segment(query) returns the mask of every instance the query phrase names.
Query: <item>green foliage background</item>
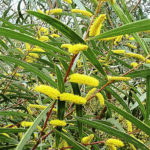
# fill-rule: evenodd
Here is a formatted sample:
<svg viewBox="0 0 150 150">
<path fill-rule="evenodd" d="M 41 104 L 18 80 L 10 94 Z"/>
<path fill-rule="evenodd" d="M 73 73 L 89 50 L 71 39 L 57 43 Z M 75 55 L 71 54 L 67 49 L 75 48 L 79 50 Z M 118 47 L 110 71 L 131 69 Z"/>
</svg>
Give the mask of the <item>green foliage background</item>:
<svg viewBox="0 0 150 150">
<path fill-rule="evenodd" d="M 110 138 L 117 138 L 123 141 L 126 145 L 122 149 L 131 149 L 129 143 L 133 144 L 137 149 L 148 150 L 150 145 L 150 121 L 149 117 L 150 113 L 150 65 L 133 58 L 128 58 L 122 55 L 113 54 L 111 50 L 118 49 L 123 49 L 127 52 L 131 52 L 143 55 L 145 58 L 149 58 L 150 44 L 150 32 L 146 32 L 150 29 L 150 19 L 148 19 L 148 9 L 141 9 L 149 3 L 145 0 L 137 5 L 133 1 L 127 2 L 124 0 L 117 1 L 113 6 L 110 2 L 105 2 L 97 15 L 104 13 L 108 16 L 104 24 L 100 35 L 95 37 L 88 37 L 86 41 L 83 40 L 90 24 L 91 19 L 80 14 L 73 14 L 70 10 L 76 8 L 89 11 L 94 15 L 98 3 L 96 0 L 86 1 L 74 0 L 71 5 L 59 0 L 54 1 L 48 0 L 23 0 L 17 1 L 15 5 L 11 5 L 11 1 L 6 1 L 2 0 L 0 6 L 1 7 L 0 18 L 0 89 L 0 149 L 12 149 L 23 150 L 33 149 L 37 143 L 36 149 L 47 149 L 52 147 L 56 149 L 58 143 L 65 139 L 70 147 L 77 150 L 81 149 L 108 149 L 104 142 Z M 64 81 L 65 76 L 72 58 L 68 51 L 61 48 L 62 43 L 83 43 L 89 46 L 88 50 L 78 54 L 73 64 L 70 74 L 79 72 L 80 73 L 89 75 L 97 78 L 100 82 L 98 89 L 102 88 L 101 92 L 105 100 L 105 107 L 100 106 L 98 100 L 94 97 L 83 107 L 72 105 L 69 103 L 64 104 L 54 101 L 43 94 L 37 93 L 33 90 L 36 84 L 42 83 L 56 88 L 61 92 L 70 92 L 85 97 L 91 87 L 74 84 Z M 53 107 L 57 108 L 57 113 L 53 111 L 49 120 L 57 118 L 66 120 L 68 124 L 64 127 L 65 131 L 59 128 L 54 129 L 48 122 L 42 133 L 35 128 L 39 125 L 42 129 L 46 123 L 47 114 Z M 26 50 L 25 43 L 43 48 L 46 52 L 36 52 L 40 57 L 31 63 L 26 62 L 25 59 L 28 54 Z M 116 76 L 126 75 L 133 78 L 131 81 L 114 82 L 105 87 L 107 83 L 107 75 Z M 39 27 L 47 27 L 49 31 L 49 42 L 42 42 L 37 39 Z M 93 133 L 95 137 L 92 142 L 101 142 L 90 146 L 81 145 L 81 138 Z M 32 115 L 28 112 L 27 108 L 29 104 L 38 104 L 48 106 L 43 111 L 34 109 L 34 114 Z M 38 8 L 44 12 L 54 8 L 62 8 L 64 13 L 53 15 L 48 15 L 37 12 Z M 124 35 L 122 40 L 116 45 L 111 41 L 100 41 L 99 39 L 120 35 Z M 126 120 L 129 120 L 133 126 L 133 133 L 136 138 L 133 138 L 127 130 Z M 34 122 L 30 128 L 24 128 L 19 124 L 23 121 Z M 132 68 L 131 63 L 135 61 L 140 64 L 138 68 Z M 126 46 L 127 41 L 138 47 L 136 49 Z M 133 41 L 126 39 L 125 34 L 135 37 Z M 50 36 L 53 33 L 61 35 L 58 39 Z M 17 48 L 20 48 L 24 53 L 20 52 Z M 9 128 L 4 127 L 11 124 Z M 37 142 L 44 138 L 42 142 Z M 17 76 L 17 73 L 21 74 Z"/>
</svg>

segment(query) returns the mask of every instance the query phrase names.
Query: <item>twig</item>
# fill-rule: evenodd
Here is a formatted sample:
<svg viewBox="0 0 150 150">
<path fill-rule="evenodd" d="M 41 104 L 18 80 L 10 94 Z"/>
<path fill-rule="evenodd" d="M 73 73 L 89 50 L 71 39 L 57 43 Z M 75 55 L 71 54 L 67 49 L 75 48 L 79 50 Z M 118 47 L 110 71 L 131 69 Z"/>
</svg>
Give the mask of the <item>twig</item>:
<svg viewBox="0 0 150 150">
<path fill-rule="evenodd" d="M 29 101 L 26 99 L 22 101 L 21 100 L 16 104 L 14 104 L 11 106 L 4 109 L 0 109 L 3 110 L 1 111 L 8 110 L 13 107 L 17 106 L 23 103 L 24 102 Z"/>
<path fill-rule="evenodd" d="M 43 137 L 41 138 L 41 136 L 42 136 L 43 133 L 47 125 L 48 120 L 52 113 L 52 108 L 53 110 L 55 103 L 56 105 L 56 100 L 47 114 L 47 117 L 43 127 L 39 135 L 39 137 L 36 143 L 33 147 L 32 150 L 35 150 L 39 144 L 40 142 L 41 144 L 41 140 L 43 138 L 45 139 L 51 132 L 48 134 L 43 136 Z"/>
<path fill-rule="evenodd" d="M 141 0 L 139 0 L 137 4 L 131 9 L 130 13 L 132 13 L 138 6 L 141 2 Z"/>
</svg>

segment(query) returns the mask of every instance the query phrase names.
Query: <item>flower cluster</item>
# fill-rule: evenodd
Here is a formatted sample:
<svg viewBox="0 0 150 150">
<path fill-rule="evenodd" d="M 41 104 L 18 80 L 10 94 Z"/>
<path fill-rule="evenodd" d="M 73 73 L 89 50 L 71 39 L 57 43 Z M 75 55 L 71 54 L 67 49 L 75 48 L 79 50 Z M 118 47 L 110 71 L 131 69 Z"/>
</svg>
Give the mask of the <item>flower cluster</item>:
<svg viewBox="0 0 150 150">
<path fill-rule="evenodd" d="M 51 120 L 49 123 L 54 126 L 66 126 L 66 124 L 65 120 Z"/>
<path fill-rule="evenodd" d="M 69 82 L 79 83 L 80 84 L 85 84 L 90 86 L 97 87 L 99 85 L 99 81 L 97 79 L 87 75 L 75 73 L 75 74 L 70 75 L 69 77 L 69 79 L 70 77 Z"/>
<path fill-rule="evenodd" d="M 89 36 L 95 36 L 99 35 L 101 30 L 102 26 L 103 23 L 106 18 L 106 14 L 102 14 L 98 17 L 97 17 L 93 24 L 91 25 L 89 33 Z"/>
<path fill-rule="evenodd" d="M 62 43 L 61 48 L 68 48 L 69 53 L 76 54 L 80 52 L 81 51 L 86 51 L 88 48 L 88 46 L 84 44 L 73 44 L 75 45 L 67 44 L 63 44 Z"/>
</svg>

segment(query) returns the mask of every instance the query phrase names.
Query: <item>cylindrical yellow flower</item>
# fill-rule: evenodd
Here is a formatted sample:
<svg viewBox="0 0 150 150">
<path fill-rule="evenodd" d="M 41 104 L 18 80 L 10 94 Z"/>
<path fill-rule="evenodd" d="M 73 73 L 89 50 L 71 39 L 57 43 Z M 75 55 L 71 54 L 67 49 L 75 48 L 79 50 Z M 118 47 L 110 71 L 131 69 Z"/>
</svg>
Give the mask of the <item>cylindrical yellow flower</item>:
<svg viewBox="0 0 150 150">
<path fill-rule="evenodd" d="M 127 46 L 133 49 L 137 49 L 137 47 L 129 43 L 127 43 Z"/>
<path fill-rule="evenodd" d="M 98 99 L 101 106 L 104 106 L 104 98 L 102 94 L 101 93 L 97 93 L 96 95 Z"/>
<path fill-rule="evenodd" d="M 44 109 L 48 107 L 47 106 L 34 104 L 29 104 L 29 107 L 32 108 Z"/>
<path fill-rule="evenodd" d="M 90 135 L 82 138 L 81 143 L 84 144 L 89 144 L 94 137 L 94 134 L 90 134 Z"/>
<path fill-rule="evenodd" d="M 26 43 L 25 44 L 26 51 L 30 51 L 31 49 L 30 44 Z"/>
<path fill-rule="evenodd" d="M 38 85 L 40 86 L 36 86 L 34 90 L 38 92 L 40 92 L 44 94 L 49 96 L 51 98 L 56 100 L 56 98 L 57 100 L 60 95 L 60 92 L 56 89 L 50 86 L 44 85 Z"/>
<path fill-rule="evenodd" d="M 95 36 L 99 35 L 102 27 L 102 24 L 106 18 L 106 14 L 101 14 L 94 22 L 91 26 L 90 28 L 89 35 L 90 36 Z"/>
<path fill-rule="evenodd" d="M 57 38 L 61 36 L 57 34 L 56 34 L 51 34 L 50 36 L 54 38 Z"/>
<path fill-rule="evenodd" d="M 49 41 L 49 37 L 47 36 L 42 36 L 38 39 L 43 42 L 48 41 Z"/>
<path fill-rule="evenodd" d="M 88 46 L 83 44 L 76 44 L 71 46 L 70 46 L 68 50 L 70 53 L 76 54 L 80 52 L 81 51 L 86 51 L 88 48 Z"/>
<path fill-rule="evenodd" d="M 44 12 L 42 10 L 38 9 L 37 12 L 44 14 Z"/>
<path fill-rule="evenodd" d="M 133 53 L 125 53 L 124 55 L 128 57 L 131 57 L 139 59 L 143 61 L 145 60 L 145 57 L 139 54 Z"/>
<path fill-rule="evenodd" d="M 60 100 L 63 101 L 67 101 L 77 104 L 84 104 L 88 101 L 86 99 L 80 96 L 69 93 L 62 93 L 60 96 Z"/>
<path fill-rule="evenodd" d="M 39 55 L 35 53 L 29 53 L 29 56 L 36 58 L 39 58 Z"/>
<path fill-rule="evenodd" d="M 72 0 L 63 0 L 66 2 L 70 4 L 72 4 Z"/>
<path fill-rule="evenodd" d="M 139 63 L 134 62 L 132 62 L 131 65 L 133 68 L 139 65 L 137 64 Z"/>
<path fill-rule="evenodd" d="M 135 40 L 135 38 L 134 37 L 130 37 L 129 40 Z"/>
<path fill-rule="evenodd" d="M 106 140 L 105 144 L 108 146 L 113 146 L 111 145 L 118 147 L 123 147 L 124 145 L 124 143 L 120 140 L 111 138 L 111 139 Z"/>
<path fill-rule="evenodd" d="M 127 120 L 126 122 L 127 124 L 127 128 L 128 132 L 132 132 L 132 123 L 131 122 Z"/>
<path fill-rule="evenodd" d="M 122 40 L 123 35 L 119 35 L 121 36 L 117 36 L 114 42 L 114 43 L 117 47 L 118 43 Z"/>
<path fill-rule="evenodd" d="M 124 54 L 125 52 L 125 50 L 112 50 L 113 53 L 118 54 Z"/>
<path fill-rule="evenodd" d="M 87 75 L 75 73 L 75 74 L 70 75 L 69 78 L 70 78 L 69 82 L 72 82 L 81 84 L 85 84 L 91 86 L 97 87 L 99 85 L 99 81 L 95 78 Z"/>
<path fill-rule="evenodd" d="M 33 122 L 30 122 L 22 121 L 21 124 L 22 127 L 29 127 L 33 125 Z"/>
<path fill-rule="evenodd" d="M 31 116 L 32 115 L 34 114 L 30 108 L 31 107 L 27 107 L 27 110 Z"/>
<path fill-rule="evenodd" d="M 46 13 L 47 15 L 59 13 L 62 13 L 62 9 L 57 8 L 55 9 L 47 10 Z"/>
<path fill-rule="evenodd" d="M 93 14 L 92 13 L 85 10 L 76 9 L 72 9 L 71 12 L 75 13 L 79 13 L 88 17 L 91 17 Z"/>
<path fill-rule="evenodd" d="M 68 51 L 71 53 L 76 54 L 80 52 L 80 51 L 84 51 L 88 49 L 88 46 L 83 44 L 73 44 L 75 45 L 67 44 L 63 44 L 62 43 L 61 48 L 68 48 Z"/>
<path fill-rule="evenodd" d="M 57 120 L 51 120 L 50 123 L 51 125 L 56 126 L 66 126 L 66 124 L 65 120 L 59 120 L 55 119 Z"/>
<path fill-rule="evenodd" d="M 150 59 L 147 59 L 146 62 L 148 64 L 150 64 Z"/>
<path fill-rule="evenodd" d="M 62 43 L 61 48 L 68 48 L 69 50 L 69 47 L 73 46 L 70 44 L 63 44 Z"/>
<path fill-rule="evenodd" d="M 109 148 L 109 150 L 117 150 L 117 149 L 113 144 L 112 146 L 108 146 Z"/>
<path fill-rule="evenodd" d="M 87 94 L 85 98 L 88 100 L 90 97 L 90 96 L 94 94 L 96 90 L 96 88 L 92 88 Z"/>
<path fill-rule="evenodd" d="M 32 51 L 39 52 L 45 52 L 42 48 L 38 47 L 36 47 L 32 49 Z"/>
<path fill-rule="evenodd" d="M 125 77 L 113 76 L 107 76 L 109 82 L 110 81 L 114 80 L 119 81 L 127 81 L 132 79 L 129 77 Z"/>
</svg>

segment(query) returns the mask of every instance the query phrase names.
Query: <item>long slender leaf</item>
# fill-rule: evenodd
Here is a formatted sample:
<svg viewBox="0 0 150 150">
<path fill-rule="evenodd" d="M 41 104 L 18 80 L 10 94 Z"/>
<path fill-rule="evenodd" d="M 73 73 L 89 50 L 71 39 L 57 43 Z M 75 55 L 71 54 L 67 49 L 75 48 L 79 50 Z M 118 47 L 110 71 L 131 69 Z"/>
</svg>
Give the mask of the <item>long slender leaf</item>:
<svg viewBox="0 0 150 150">
<path fill-rule="evenodd" d="M 20 128 L 16 129 L 8 128 L 0 128 L 0 133 L 12 133 L 25 132 L 26 130 L 27 129 Z"/>
<path fill-rule="evenodd" d="M 7 56 L 0 56 L 0 59 L 4 61 L 11 62 L 23 67 L 29 71 L 35 73 L 39 78 L 40 76 L 40 78 L 45 80 L 53 86 L 56 87 L 56 83 L 51 79 L 49 79 L 51 78 L 47 76 L 39 70 L 31 65 L 24 62 L 20 60 Z"/>
</svg>

